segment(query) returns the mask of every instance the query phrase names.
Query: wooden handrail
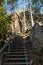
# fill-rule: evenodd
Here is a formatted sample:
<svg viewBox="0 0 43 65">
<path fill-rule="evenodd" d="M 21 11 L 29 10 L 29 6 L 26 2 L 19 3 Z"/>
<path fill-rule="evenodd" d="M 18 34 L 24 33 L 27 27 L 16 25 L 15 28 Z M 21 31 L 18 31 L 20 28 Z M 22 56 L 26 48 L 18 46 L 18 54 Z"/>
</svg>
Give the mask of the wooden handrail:
<svg viewBox="0 0 43 65">
<path fill-rule="evenodd" d="M 15 31 L 13 35 L 11 36 L 10 37 L 8 41 L 7 40 L 6 44 L 3 44 L 5 45 L 1 48 L 0 53 L 11 43 L 9 43 L 14 37 L 15 39 L 16 34 L 15 36 L 15 32 L 17 31 L 18 25 L 15 30 L 13 31 Z"/>
<path fill-rule="evenodd" d="M 10 36 L 9 40 L 5 43 L 7 44 L 3 44 L 5 45 L 1 48 L 0 53 L 8 46 L 10 41 L 14 38 L 15 38 L 15 35 L 13 34 L 14 35 Z"/>
</svg>

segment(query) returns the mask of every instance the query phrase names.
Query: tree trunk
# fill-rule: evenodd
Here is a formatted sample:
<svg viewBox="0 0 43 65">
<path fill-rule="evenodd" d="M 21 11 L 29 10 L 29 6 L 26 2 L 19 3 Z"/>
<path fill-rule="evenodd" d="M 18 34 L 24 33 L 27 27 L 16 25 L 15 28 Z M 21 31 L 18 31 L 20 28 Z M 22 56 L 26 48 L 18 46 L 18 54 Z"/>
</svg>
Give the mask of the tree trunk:
<svg viewBox="0 0 43 65">
<path fill-rule="evenodd" d="M 12 33 L 14 33 L 14 26 L 13 25 L 14 23 L 12 21 Z"/>
<path fill-rule="evenodd" d="M 31 22 L 32 28 L 34 25 L 33 17 L 32 12 L 32 8 L 30 3 L 30 10 Z"/>
</svg>

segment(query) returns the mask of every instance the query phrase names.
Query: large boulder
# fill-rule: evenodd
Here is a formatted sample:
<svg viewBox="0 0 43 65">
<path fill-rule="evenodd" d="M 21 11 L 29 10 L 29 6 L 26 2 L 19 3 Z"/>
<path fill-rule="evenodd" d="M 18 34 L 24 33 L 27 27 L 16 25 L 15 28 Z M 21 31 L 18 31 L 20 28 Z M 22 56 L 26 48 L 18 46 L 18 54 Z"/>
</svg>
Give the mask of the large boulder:
<svg viewBox="0 0 43 65">
<path fill-rule="evenodd" d="M 32 48 L 34 48 L 40 51 L 43 47 L 43 27 L 40 27 L 38 23 L 36 23 L 33 27 L 30 34 L 30 41 L 32 44 Z"/>
</svg>

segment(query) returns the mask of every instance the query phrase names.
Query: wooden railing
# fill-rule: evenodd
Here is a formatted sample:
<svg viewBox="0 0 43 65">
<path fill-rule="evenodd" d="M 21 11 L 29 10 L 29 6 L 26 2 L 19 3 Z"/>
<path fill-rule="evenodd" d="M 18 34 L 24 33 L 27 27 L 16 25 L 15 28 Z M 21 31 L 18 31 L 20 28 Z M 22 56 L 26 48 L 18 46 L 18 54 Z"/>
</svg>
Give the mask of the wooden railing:
<svg viewBox="0 0 43 65">
<path fill-rule="evenodd" d="M 1 49 L 0 52 L 0 65 L 2 65 L 3 53 L 4 49 L 8 46 L 8 52 L 10 52 L 10 45 L 13 40 L 14 39 L 16 35 L 14 34 L 11 36 L 10 37 L 8 41 L 7 41 Z"/>
</svg>

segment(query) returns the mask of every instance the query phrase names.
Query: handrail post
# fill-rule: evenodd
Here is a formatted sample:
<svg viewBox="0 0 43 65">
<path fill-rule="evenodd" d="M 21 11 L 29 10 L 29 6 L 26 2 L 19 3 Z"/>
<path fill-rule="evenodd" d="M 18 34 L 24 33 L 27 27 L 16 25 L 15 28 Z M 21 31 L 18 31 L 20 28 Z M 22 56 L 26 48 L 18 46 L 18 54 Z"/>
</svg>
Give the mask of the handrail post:
<svg viewBox="0 0 43 65">
<path fill-rule="evenodd" d="M 10 44 L 9 42 L 8 51 L 9 53 L 10 51 Z"/>
<path fill-rule="evenodd" d="M 2 53 L 0 53 L 0 65 L 2 65 Z"/>
<path fill-rule="evenodd" d="M 43 56 L 42 58 L 42 65 L 43 65 Z"/>
</svg>

